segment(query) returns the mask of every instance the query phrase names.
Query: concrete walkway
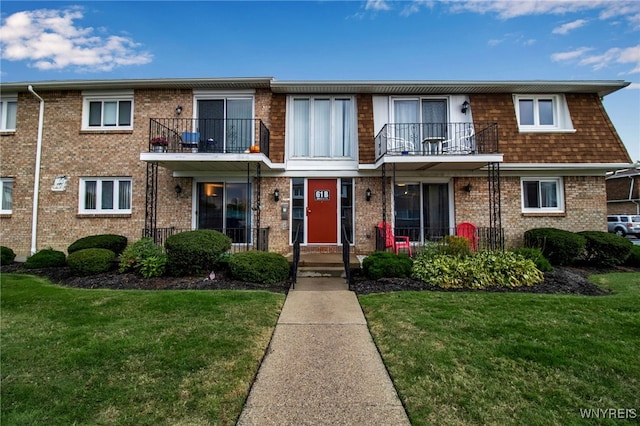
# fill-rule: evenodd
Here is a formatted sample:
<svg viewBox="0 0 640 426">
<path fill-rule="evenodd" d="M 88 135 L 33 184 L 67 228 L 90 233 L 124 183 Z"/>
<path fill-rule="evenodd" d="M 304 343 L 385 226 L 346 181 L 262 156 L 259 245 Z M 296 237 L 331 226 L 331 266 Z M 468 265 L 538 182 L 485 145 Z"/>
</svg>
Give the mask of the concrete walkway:
<svg viewBox="0 0 640 426">
<path fill-rule="evenodd" d="M 354 292 L 348 291 L 344 278 L 299 278 L 295 290 L 289 291 L 269 347 L 237 425 L 410 425 L 409 421 L 370 335 L 360 306 Z"/>
</svg>

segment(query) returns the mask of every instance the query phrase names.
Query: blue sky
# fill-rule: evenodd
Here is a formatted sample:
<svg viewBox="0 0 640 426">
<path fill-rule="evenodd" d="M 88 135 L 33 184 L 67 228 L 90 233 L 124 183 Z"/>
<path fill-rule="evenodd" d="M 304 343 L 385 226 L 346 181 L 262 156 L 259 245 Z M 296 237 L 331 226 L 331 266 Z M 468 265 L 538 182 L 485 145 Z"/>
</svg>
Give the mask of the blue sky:
<svg viewBox="0 0 640 426">
<path fill-rule="evenodd" d="M 624 80 L 632 83 L 629 87 L 606 97 L 604 105 L 634 161 L 640 161 L 640 0 L 520 0 L 312 1 L 237 1 L 233 2 L 213 1 L 115 1 L 2 1 L 0 34 L 1 56 L 0 77 L 4 82 L 79 79 L 229 77 L 273 77 L 280 80 Z"/>
</svg>

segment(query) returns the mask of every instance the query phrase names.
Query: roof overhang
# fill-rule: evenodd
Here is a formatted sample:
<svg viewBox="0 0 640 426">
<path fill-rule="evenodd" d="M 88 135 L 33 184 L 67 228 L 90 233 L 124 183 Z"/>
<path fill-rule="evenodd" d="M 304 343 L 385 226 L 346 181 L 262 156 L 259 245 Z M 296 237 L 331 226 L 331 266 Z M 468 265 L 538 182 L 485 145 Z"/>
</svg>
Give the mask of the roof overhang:
<svg viewBox="0 0 640 426">
<path fill-rule="evenodd" d="M 281 81 L 273 80 L 270 87 L 274 93 L 338 93 L 366 93 L 386 95 L 392 95 L 431 94 L 435 95 L 450 94 L 522 93 L 597 93 L 601 98 L 629 85 L 630 82 L 619 80 L 569 80 L 565 81 L 557 80 L 507 81 Z"/>
<path fill-rule="evenodd" d="M 294 94 L 330 93 L 335 94 L 355 94 L 362 93 L 388 95 L 403 95 L 422 94 L 426 95 L 459 94 L 516 93 L 596 93 L 602 98 L 631 84 L 622 80 L 543 80 L 519 81 L 515 80 L 495 81 L 440 81 L 436 80 L 400 81 L 353 80 L 341 81 L 320 80 L 316 81 L 279 81 L 269 77 L 242 77 L 240 78 L 175 78 L 153 79 L 91 80 L 59 80 L 24 82 L 4 82 L 0 84 L 4 92 L 16 92 L 27 91 L 30 84 L 37 90 L 113 90 L 147 88 L 170 89 L 209 89 L 213 90 L 270 89 L 275 93 Z"/>
<path fill-rule="evenodd" d="M 196 89 L 229 90 L 252 89 L 261 88 L 269 90 L 272 77 L 256 77 L 254 78 L 208 78 L 162 79 L 134 79 L 112 80 L 61 80 L 26 82 L 19 82 L 1 83 L 2 91 L 27 91 L 30 84 L 37 90 L 111 90 L 134 89 Z"/>
<path fill-rule="evenodd" d="M 271 170 L 284 170 L 284 164 L 278 163 L 273 163 L 266 155 L 259 153 L 252 153 L 246 154 L 242 153 L 236 154 L 202 153 L 162 153 L 144 152 L 140 154 L 140 160 L 149 163 L 157 163 L 159 167 L 165 168 L 174 172 L 192 173 L 203 172 L 246 172 L 248 168 L 259 164 Z"/>
</svg>

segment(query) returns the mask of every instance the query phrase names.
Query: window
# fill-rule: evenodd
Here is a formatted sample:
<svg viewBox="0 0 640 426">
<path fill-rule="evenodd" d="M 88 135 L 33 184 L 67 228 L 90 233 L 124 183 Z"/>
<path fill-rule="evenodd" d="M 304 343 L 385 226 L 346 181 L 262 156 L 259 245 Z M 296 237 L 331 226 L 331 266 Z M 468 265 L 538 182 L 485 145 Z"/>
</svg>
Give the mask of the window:
<svg viewBox="0 0 640 426">
<path fill-rule="evenodd" d="M 546 131 L 573 130 L 567 106 L 564 97 L 557 95 L 514 95 L 514 102 L 520 131 Z"/>
<path fill-rule="evenodd" d="M 197 217 L 198 229 L 213 229 L 226 234 L 235 243 L 246 243 L 252 241 L 252 237 L 250 200 L 251 186 L 246 183 L 234 182 L 200 182 L 197 187 L 198 193 L 198 204 Z"/>
<path fill-rule="evenodd" d="M 563 212 L 563 205 L 562 182 L 561 178 L 527 178 L 521 180 L 522 188 L 522 212 Z"/>
<path fill-rule="evenodd" d="M 116 178 L 108 177 L 110 178 L 80 178 L 80 190 L 79 213 L 102 214 L 131 214 L 132 179 L 122 177 Z"/>
<path fill-rule="evenodd" d="M 0 131 L 15 131 L 16 127 L 17 105 L 17 97 L 4 97 L 0 99 Z"/>
<path fill-rule="evenodd" d="M 84 94 L 83 115 L 83 130 L 133 130 L 133 92 L 126 94 L 92 94 L 90 95 Z"/>
<path fill-rule="evenodd" d="M 0 181 L 1 188 L 0 189 L 0 214 L 12 214 L 13 189 L 13 179 L 9 178 L 2 178 Z"/>
<path fill-rule="evenodd" d="M 348 158 L 353 156 L 356 126 L 355 127 L 354 103 L 351 98 L 327 97 L 314 97 L 310 98 L 293 98 L 291 112 L 292 157 L 321 158 Z"/>
</svg>

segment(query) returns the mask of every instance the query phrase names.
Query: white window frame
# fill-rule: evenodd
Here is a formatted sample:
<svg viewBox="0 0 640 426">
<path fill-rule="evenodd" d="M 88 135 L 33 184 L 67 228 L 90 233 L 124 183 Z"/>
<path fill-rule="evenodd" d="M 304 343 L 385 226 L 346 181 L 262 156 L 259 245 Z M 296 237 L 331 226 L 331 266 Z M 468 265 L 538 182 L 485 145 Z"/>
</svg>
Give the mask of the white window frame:
<svg viewBox="0 0 640 426">
<path fill-rule="evenodd" d="M 0 99 L 0 131 L 9 132 L 13 132 L 16 130 L 17 122 L 17 95 L 3 95 Z M 16 103 L 15 114 L 13 118 L 13 122 L 16 123 L 14 126 L 8 126 L 9 116 L 9 109 L 8 107 L 10 103 Z"/>
<path fill-rule="evenodd" d="M 513 97 L 516 118 L 520 132 L 575 132 L 571 120 L 565 97 L 559 94 L 537 94 L 533 95 L 527 94 L 515 94 Z M 553 124 L 547 125 L 540 124 L 540 115 L 539 102 L 544 100 L 551 100 L 552 104 Z M 527 124 L 525 125 L 521 124 L 521 120 L 520 101 L 533 100 L 533 116 L 534 123 L 531 125 Z"/>
<path fill-rule="evenodd" d="M 287 108 L 288 122 L 288 138 L 292 137 L 296 119 L 293 105 L 296 100 L 309 100 L 309 152 L 314 152 L 314 131 L 315 123 L 314 110 L 315 102 L 321 100 L 330 100 L 330 109 L 331 123 L 328 131 L 331 139 L 330 146 L 331 153 L 327 156 L 315 156 L 310 154 L 306 156 L 294 155 L 294 142 L 290 138 L 287 143 L 288 149 L 288 158 L 295 160 L 313 160 L 317 161 L 330 160 L 341 160 L 352 161 L 356 159 L 356 153 L 358 140 L 357 137 L 357 119 L 356 121 L 357 107 L 355 97 L 350 95 L 304 96 L 293 95 L 289 97 L 289 104 Z M 349 119 L 350 121 L 350 152 L 345 155 L 334 155 L 333 148 L 335 147 L 334 132 L 334 115 L 335 111 L 334 106 L 337 100 L 348 100 L 350 104 L 351 108 Z"/>
<path fill-rule="evenodd" d="M 131 177 L 81 177 L 79 181 L 79 191 L 78 210 L 80 214 L 107 214 L 105 215 L 131 214 L 132 211 L 131 206 L 133 202 L 132 198 L 133 192 L 133 181 Z M 102 208 L 102 190 L 103 182 L 110 181 L 114 183 L 113 200 L 113 209 L 106 209 Z M 119 208 L 119 182 L 129 182 L 129 207 L 123 209 Z M 96 209 L 86 208 L 85 204 L 87 189 L 87 182 L 96 182 Z"/>
<path fill-rule="evenodd" d="M 135 107 L 133 91 L 125 91 L 121 92 L 83 92 L 82 130 L 89 131 L 112 131 L 133 130 L 134 126 L 134 111 Z M 130 121 L 130 125 L 104 125 L 104 103 L 107 102 L 116 102 L 118 109 L 122 101 L 127 102 L 131 102 Z M 90 106 L 92 102 L 101 102 L 103 106 L 101 110 L 101 126 L 89 126 L 90 114 Z M 116 110 L 116 121 L 119 116 L 119 110 Z"/>
<path fill-rule="evenodd" d="M 522 177 L 520 186 L 521 188 L 521 208 L 523 213 L 564 213 L 564 190 L 563 179 L 560 177 Z M 538 182 L 538 193 L 541 197 L 540 183 L 555 183 L 556 189 L 557 207 L 525 207 L 525 182 Z M 542 204 L 539 198 L 539 204 Z"/>
<path fill-rule="evenodd" d="M 4 198 L 5 189 L 5 185 L 10 185 L 12 188 L 12 195 L 13 193 L 14 183 L 14 178 L 0 178 L 0 214 L 12 214 L 13 201 L 13 194 L 12 196 L 10 201 L 11 205 L 9 209 L 3 209 L 2 207 L 5 201 Z"/>
</svg>

